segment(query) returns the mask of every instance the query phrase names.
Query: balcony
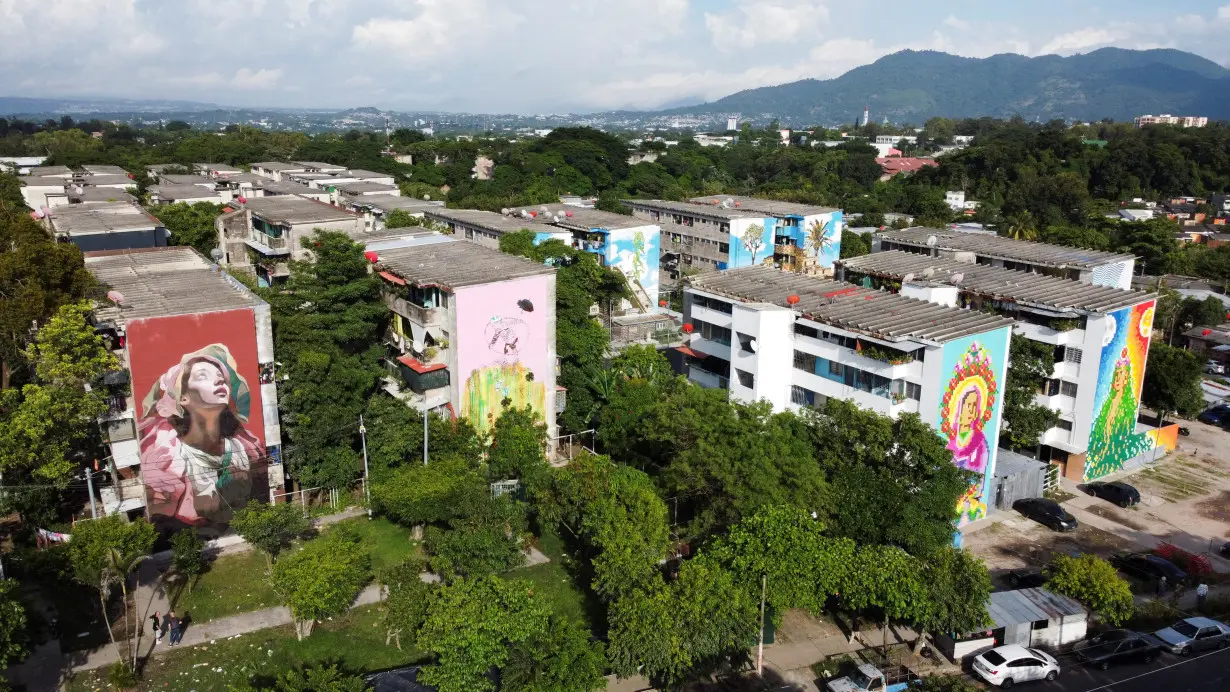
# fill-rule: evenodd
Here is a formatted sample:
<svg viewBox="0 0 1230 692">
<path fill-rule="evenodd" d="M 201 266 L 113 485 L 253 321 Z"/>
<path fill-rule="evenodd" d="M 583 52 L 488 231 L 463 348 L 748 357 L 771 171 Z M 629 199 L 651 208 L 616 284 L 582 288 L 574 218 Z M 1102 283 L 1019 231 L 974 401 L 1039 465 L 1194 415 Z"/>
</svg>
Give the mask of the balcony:
<svg viewBox="0 0 1230 692">
<path fill-rule="evenodd" d="M 133 407 L 128 396 L 121 394 L 113 394 L 104 397 L 104 402 L 106 406 L 106 411 L 99 417 L 103 421 L 117 421 L 123 419 L 132 419 L 134 415 Z"/>
<path fill-rule="evenodd" d="M 289 255 L 290 251 L 288 241 L 286 236 L 271 236 L 259 231 L 253 230 L 248 238 L 244 239 L 247 245 L 263 255 Z"/>
<path fill-rule="evenodd" d="M 421 326 L 442 326 L 445 321 L 445 309 L 423 307 L 412 302 L 387 290 L 381 292 L 386 306 L 392 311 Z"/>
</svg>

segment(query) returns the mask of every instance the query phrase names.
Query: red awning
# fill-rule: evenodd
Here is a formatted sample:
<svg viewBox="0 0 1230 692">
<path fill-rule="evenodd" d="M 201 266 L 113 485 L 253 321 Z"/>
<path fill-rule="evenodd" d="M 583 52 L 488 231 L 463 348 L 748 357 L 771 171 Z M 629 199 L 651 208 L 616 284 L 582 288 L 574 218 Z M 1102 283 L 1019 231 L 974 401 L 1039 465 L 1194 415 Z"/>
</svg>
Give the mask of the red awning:
<svg viewBox="0 0 1230 692">
<path fill-rule="evenodd" d="M 687 356 L 701 359 L 706 358 L 705 354 L 700 353 L 688 347 L 684 346 L 680 346 L 675 348 L 678 352 L 682 353 Z"/>
<path fill-rule="evenodd" d="M 394 284 L 402 286 L 406 285 L 406 281 L 400 277 L 386 271 L 380 271 L 379 274 L 382 278 Z"/>
<path fill-rule="evenodd" d="M 447 368 L 445 364 L 440 363 L 429 365 L 425 365 L 418 361 L 409 355 L 397 358 L 398 362 L 408 367 L 417 373 L 424 374 Z"/>
</svg>

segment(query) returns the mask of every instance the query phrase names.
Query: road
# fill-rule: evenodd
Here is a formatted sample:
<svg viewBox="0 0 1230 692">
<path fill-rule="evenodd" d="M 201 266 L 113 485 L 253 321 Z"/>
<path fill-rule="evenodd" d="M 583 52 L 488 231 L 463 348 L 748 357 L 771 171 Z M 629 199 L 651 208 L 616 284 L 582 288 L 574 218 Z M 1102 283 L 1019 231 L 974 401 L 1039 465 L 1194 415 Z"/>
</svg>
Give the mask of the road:
<svg viewBox="0 0 1230 692">
<path fill-rule="evenodd" d="M 1166 655 L 1152 664 L 1121 665 L 1104 672 L 1089 668 L 1066 666 L 1061 677 L 1052 684 L 1025 684 L 1024 690 L 1036 689 L 1041 692 L 1225 692 L 1230 689 L 1230 649 L 1223 649 L 1188 658 Z"/>
</svg>

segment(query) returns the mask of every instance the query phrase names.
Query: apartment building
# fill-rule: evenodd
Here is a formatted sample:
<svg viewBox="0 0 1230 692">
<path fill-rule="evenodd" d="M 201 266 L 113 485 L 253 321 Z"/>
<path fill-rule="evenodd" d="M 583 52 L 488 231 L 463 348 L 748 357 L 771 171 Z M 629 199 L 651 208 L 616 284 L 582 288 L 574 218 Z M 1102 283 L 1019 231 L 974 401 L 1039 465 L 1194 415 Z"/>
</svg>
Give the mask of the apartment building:
<svg viewBox="0 0 1230 692">
<path fill-rule="evenodd" d="M 191 204 L 206 203 L 217 204 L 231 201 L 232 197 L 228 194 L 218 192 L 213 187 L 195 184 L 162 184 L 149 187 L 149 195 L 151 203 L 155 205 L 181 203 Z"/>
<path fill-rule="evenodd" d="M 357 196 L 342 194 L 337 201 L 337 205 L 363 215 L 365 226 L 370 229 L 381 229 L 385 227 L 384 220 L 391 211 L 400 210 L 418 218 L 424 217 L 426 211 L 443 208 L 445 203 L 441 201 L 422 200 L 414 198 L 390 195 L 372 194 Z"/>
<path fill-rule="evenodd" d="M 546 422 L 550 438 L 556 436 L 556 416 L 563 406 L 563 392 L 556 389 L 555 270 L 550 267 L 446 235 L 419 236 L 401 247 L 378 252 L 373 264 L 383 282 L 383 296 L 393 316 L 385 339 L 388 346 L 386 391 L 414 406 L 468 419 L 481 431 L 488 432 L 507 404 L 517 408 L 529 406 Z"/>
<path fill-rule="evenodd" d="M 43 218 L 44 224 L 58 241 L 71 242 L 85 252 L 163 247 L 168 245 L 170 235 L 163 223 L 140 206 L 124 201 L 61 205 L 47 210 Z"/>
<path fill-rule="evenodd" d="M 1205 127 L 1208 123 L 1208 117 L 1200 116 L 1175 116 L 1168 114 L 1163 114 L 1158 116 L 1148 115 L 1137 116 L 1134 120 L 1135 126 L 1139 128 L 1151 125 L 1177 125 L 1185 128 L 1198 127 Z"/>
<path fill-rule="evenodd" d="M 232 511 L 250 500 L 267 501 L 282 489 L 284 476 L 279 462 L 281 441 L 274 373 L 275 362 L 269 305 L 189 247 L 173 247 L 86 255 L 85 266 L 109 290 L 107 299 L 94 304 L 95 327 L 119 356 L 123 370 L 107 376 L 104 385 L 108 410 L 101 420 L 108 452 L 99 491 L 105 513 L 147 517 L 165 532 L 192 525 L 205 536 L 216 536 L 224 529 Z M 182 437 L 201 416 L 221 416 L 217 437 Z M 227 399 L 219 415 L 218 398 Z"/>
<path fill-rule="evenodd" d="M 725 269 L 768 263 L 791 270 L 823 275 L 831 273 L 832 260 L 838 257 L 844 222 L 841 210 L 823 207 L 737 196 L 718 195 L 694 198 L 688 202 L 674 202 L 658 200 L 624 200 L 636 216 L 661 225 L 663 271 L 670 280 L 675 281 L 689 270 Z"/>
<path fill-rule="evenodd" d="M 99 165 L 89 165 L 77 171 L 61 166 L 30 168 L 30 175 L 18 177 L 21 188 L 20 193 L 27 207 L 37 210 L 76 203 L 70 197 L 99 199 L 124 200 L 129 197 L 124 191 L 137 186 L 130 175 L 119 166 Z"/>
<path fill-rule="evenodd" d="M 1057 464 L 1066 476 L 1081 483 L 1120 470 L 1134 458 L 1157 446 L 1156 434 L 1137 426 L 1136 419 L 1152 327 L 1155 296 L 1144 292 L 1082 283 L 1070 279 L 900 251 L 887 251 L 838 261 L 838 275 L 850 282 L 980 312 L 992 312 L 1015 319 L 1015 333 L 1053 349 L 1055 365 L 1035 401 L 1060 413 L 1060 424 L 1044 433 L 1038 452 L 1039 458 Z"/>
<path fill-rule="evenodd" d="M 508 209 L 506 214 L 480 211 L 438 208 L 425 210 L 426 217 L 443 225 L 456 235 L 493 249 L 498 249 L 500 236 L 526 229 L 534 231 L 536 243 L 554 239 L 595 255 L 603 266 L 618 268 L 628 281 L 633 297 L 623 308 L 653 313 L 659 308 L 661 227 L 642 219 L 593 209 L 554 204 Z"/>
<path fill-rule="evenodd" d="M 949 229 L 913 227 L 907 229 L 882 231 L 873 235 L 872 252 L 895 250 L 1001 268 L 1051 275 L 1095 285 L 1126 289 L 1130 287 L 1135 259 L 1133 255 L 1014 240 L 996 235 L 963 233 Z"/>
<path fill-rule="evenodd" d="M 317 229 L 340 231 L 357 238 L 365 228 L 362 215 L 294 195 L 248 199 L 239 209 L 221 215 L 215 221 L 221 255 L 219 262 L 225 266 L 254 273 L 260 285 L 266 286 L 289 276 L 289 260 L 307 260 L 310 251 L 301 243 Z"/>
<path fill-rule="evenodd" d="M 732 399 L 748 402 L 766 400 L 777 410 L 822 407 L 829 398 L 839 398 L 888 416 L 917 413 L 945 439 L 957 465 L 980 474 L 961 504 L 962 524 L 986 515 L 997 451 L 1012 321 L 995 315 L 966 310 L 765 266 L 755 266 L 690 277 L 684 296 L 685 331 L 691 330 L 692 341 L 678 350 L 684 355 L 689 379 L 702 386 L 727 388 Z"/>
<path fill-rule="evenodd" d="M 304 173 L 308 172 L 307 167 L 298 164 L 273 161 L 268 162 L 258 162 L 250 165 L 250 171 L 254 174 L 271 180 L 280 181 L 290 174 Z"/>
</svg>

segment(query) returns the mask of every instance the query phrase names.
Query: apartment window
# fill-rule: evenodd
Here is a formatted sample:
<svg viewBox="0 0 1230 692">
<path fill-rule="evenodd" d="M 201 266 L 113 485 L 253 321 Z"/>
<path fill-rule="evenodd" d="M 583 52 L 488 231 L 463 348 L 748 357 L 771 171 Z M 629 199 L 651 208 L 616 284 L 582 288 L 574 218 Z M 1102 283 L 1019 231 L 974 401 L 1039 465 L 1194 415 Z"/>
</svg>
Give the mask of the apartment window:
<svg viewBox="0 0 1230 692">
<path fill-rule="evenodd" d="M 1059 420 L 1056 427 L 1062 430 L 1069 432 L 1073 430 L 1073 423 L 1074 422 L 1062 419 Z"/>
<path fill-rule="evenodd" d="M 915 383 L 906 381 L 904 384 L 904 392 L 906 399 L 917 401 L 920 401 L 921 397 L 921 386 Z"/>
<path fill-rule="evenodd" d="M 1083 353 L 1081 349 L 1070 347 L 1065 347 L 1063 356 L 1063 360 L 1068 363 L 1081 364 Z"/>
<path fill-rule="evenodd" d="M 1075 398 L 1077 395 L 1078 388 L 1076 383 L 1065 381 L 1061 381 L 1060 388 L 1060 392 L 1062 395 Z"/>
<path fill-rule="evenodd" d="M 718 248 L 719 253 L 729 253 L 729 243 L 719 243 Z"/>
<path fill-rule="evenodd" d="M 1048 380 L 1044 380 L 1039 390 L 1039 393 L 1045 396 L 1055 396 L 1059 394 L 1060 386 L 1060 380 L 1049 379 Z"/>
<path fill-rule="evenodd" d="M 794 385 L 791 390 L 791 402 L 796 405 L 803 406 L 810 406 L 814 400 L 814 393 L 800 386 Z"/>
<path fill-rule="evenodd" d="M 818 331 L 814 328 L 797 323 L 794 326 L 794 330 L 796 334 L 813 338 L 819 338 Z"/>
<path fill-rule="evenodd" d="M 730 346 L 731 342 L 731 329 L 718 326 L 699 320 L 693 319 L 693 323 L 695 330 L 701 334 L 702 338 L 713 341 L 726 346 Z"/>
<path fill-rule="evenodd" d="M 841 363 L 834 361 L 828 361 L 829 373 L 838 377 L 844 377 L 845 367 Z"/>
<path fill-rule="evenodd" d="M 740 385 L 746 388 L 753 388 L 755 379 L 753 374 L 736 368 L 736 371 Z"/>
<path fill-rule="evenodd" d="M 741 352 L 750 353 L 756 353 L 756 338 L 752 336 L 741 333 L 736 333 L 740 344 L 740 348 Z"/>
<path fill-rule="evenodd" d="M 703 296 L 693 295 L 693 304 L 726 314 L 732 314 L 733 308 L 731 303 Z"/>
<path fill-rule="evenodd" d="M 796 350 L 794 352 L 794 368 L 813 374 L 816 372 L 816 356 Z"/>
</svg>

